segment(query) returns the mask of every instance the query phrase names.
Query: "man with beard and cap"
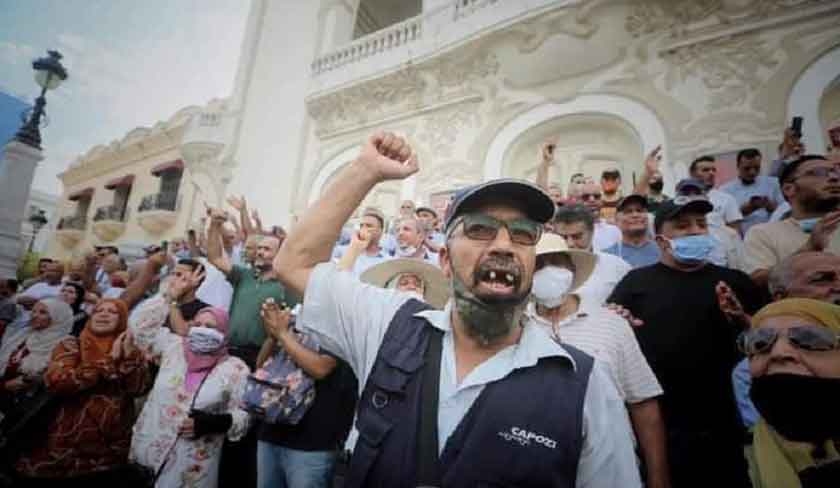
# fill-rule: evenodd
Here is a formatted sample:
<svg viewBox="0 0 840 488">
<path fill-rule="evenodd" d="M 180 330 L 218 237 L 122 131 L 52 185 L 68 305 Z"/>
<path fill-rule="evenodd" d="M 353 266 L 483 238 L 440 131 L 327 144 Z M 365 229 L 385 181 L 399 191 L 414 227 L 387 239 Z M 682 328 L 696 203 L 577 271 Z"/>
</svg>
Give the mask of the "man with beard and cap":
<svg viewBox="0 0 840 488">
<path fill-rule="evenodd" d="M 646 484 L 648 488 L 669 486 L 668 468 L 665 451 L 665 429 L 657 399 L 664 392 L 641 351 L 631 328 L 625 319 L 602 306 L 585 302 L 575 292 L 591 275 L 595 266 L 595 256 L 588 252 L 569 248 L 562 236 L 551 234 L 544 234 L 537 246 L 535 271 L 532 292 L 534 300 L 528 307 L 527 314 L 530 320 L 541 326 L 558 341 L 581 349 L 606 365 L 610 375 L 627 405 L 640 446 L 647 474 Z"/>
<path fill-rule="evenodd" d="M 661 402 L 667 432 L 670 475 L 674 487 L 706 487 L 715 485 L 737 488 L 745 488 L 750 485 L 742 447 L 743 433 L 731 385 L 731 371 L 740 358 L 735 343 L 739 331 L 729 323 L 719 307 L 716 286 L 722 282 L 729 285 L 750 314 L 758 309 L 766 297 L 744 273 L 709 263 L 706 259 L 714 246 L 705 217 L 714 208 L 703 195 L 677 197 L 661 206 L 655 218 L 656 241 L 661 251 L 660 263 L 630 271 L 616 287 L 608 302 L 621 305 L 644 323 L 633 329 L 643 352 L 664 390 Z"/>
<path fill-rule="evenodd" d="M 746 270 L 759 285 L 766 284 L 769 270 L 786 257 L 801 251 L 825 251 L 840 254 L 840 232 L 836 231 L 840 223 L 840 164 L 817 155 L 806 155 L 785 166 L 780 175 L 781 190 L 791 207 L 791 216 L 780 221 L 755 225 L 748 232 L 745 239 Z"/>
<path fill-rule="evenodd" d="M 600 364 L 571 346 L 561 346 L 524 317 L 535 263 L 535 246 L 555 207 L 549 196 L 528 182 L 507 179 L 491 181 L 458 192 L 445 218 L 447 241 L 440 254 L 442 269 L 449 282 L 450 300 L 443 311 L 429 310 L 429 306 L 395 291 L 362 284 L 350 273 L 340 272 L 329 262 L 330 248 L 345 221 L 373 187 L 382 181 L 407 178 L 419 169 L 415 154 L 402 137 L 378 131 L 365 143 L 358 158 L 344 167 L 324 197 L 311 206 L 278 254 L 274 269 L 291 291 L 305 295 L 301 322 L 308 325 L 326 348 L 351 364 L 362 388 L 356 426 L 360 432 L 344 486 L 474 486 L 487 483 L 535 487 L 640 487 L 628 420 L 620 397 Z"/>
</svg>

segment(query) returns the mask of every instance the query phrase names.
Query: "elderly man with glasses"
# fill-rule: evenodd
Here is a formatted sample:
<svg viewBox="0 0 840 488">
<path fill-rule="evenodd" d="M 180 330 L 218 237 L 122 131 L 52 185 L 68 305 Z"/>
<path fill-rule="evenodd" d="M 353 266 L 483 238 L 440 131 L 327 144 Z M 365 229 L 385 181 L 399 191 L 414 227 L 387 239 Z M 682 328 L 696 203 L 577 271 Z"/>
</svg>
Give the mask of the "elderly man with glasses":
<svg viewBox="0 0 840 488">
<path fill-rule="evenodd" d="M 601 365 L 577 349 L 557 344 L 539 327 L 528 324 L 524 317 L 535 266 L 535 246 L 542 233 L 542 225 L 554 214 L 554 205 L 547 194 L 524 180 L 496 180 L 463 190 L 454 198 L 445 218 L 446 242 L 440 253 L 440 263 L 450 289 L 449 301 L 443 311 L 429 310 L 429 306 L 398 291 L 365 285 L 327 261 L 342 224 L 376 184 L 391 179 L 405 179 L 420 169 L 414 152 L 402 137 L 380 131 L 369 138 L 357 159 L 343 169 L 324 198 L 315 203 L 289 236 L 274 265 L 283 282 L 305 297 L 301 323 L 310 324 L 326 349 L 347 360 L 356 373 L 361 389 L 357 426 L 359 434 L 345 486 L 474 486 L 486 483 L 526 486 L 589 487 L 640 487 L 628 420 L 620 398 Z"/>
</svg>

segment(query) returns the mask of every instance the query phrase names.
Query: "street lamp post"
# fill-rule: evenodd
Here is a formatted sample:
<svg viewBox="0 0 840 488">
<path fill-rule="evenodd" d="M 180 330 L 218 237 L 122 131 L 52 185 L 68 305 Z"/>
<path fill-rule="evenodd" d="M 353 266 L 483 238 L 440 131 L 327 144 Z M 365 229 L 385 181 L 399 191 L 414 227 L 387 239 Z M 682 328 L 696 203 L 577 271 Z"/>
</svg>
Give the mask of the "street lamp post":
<svg viewBox="0 0 840 488">
<path fill-rule="evenodd" d="M 31 188 L 36 166 L 43 158 L 40 129 L 45 114 L 46 92 L 56 88 L 69 76 L 60 61 L 62 57 L 57 51 L 48 51 L 48 56 L 35 60 L 32 64 L 35 74 L 35 79 L 41 89 L 34 106 L 14 138 L 5 144 L 0 155 L 0 278 L 15 277 L 21 251 L 26 249 L 21 238 L 21 225 L 26 216 Z"/>
<path fill-rule="evenodd" d="M 57 88 L 67 77 L 67 71 L 60 62 L 62 56 L 58 51 L 50 50 L 47 57 L 37 59 L 32 63 L 35 71 L 35 80 L 42 88 L 40 95 L 36 98 L 35 105 L 29 118 L 16 134 L 15 139 L 33 147 L 41 149 L 41 141 L 40 128 L 41 120 L 45 112 L 44 108 L 46 104 L 45 94 L 49 90 Z"/>
<path fill-rule="evenodd" d="M 43 209 L 39 209 L 31 214 L 28 220 L 32 226 L 33 232 L 29 245 L 28 250 L 30 254 L 33 252 L 33 246 L 38 234 L 43 227 L 48 223 L 48 220 Z"/>
</svg>

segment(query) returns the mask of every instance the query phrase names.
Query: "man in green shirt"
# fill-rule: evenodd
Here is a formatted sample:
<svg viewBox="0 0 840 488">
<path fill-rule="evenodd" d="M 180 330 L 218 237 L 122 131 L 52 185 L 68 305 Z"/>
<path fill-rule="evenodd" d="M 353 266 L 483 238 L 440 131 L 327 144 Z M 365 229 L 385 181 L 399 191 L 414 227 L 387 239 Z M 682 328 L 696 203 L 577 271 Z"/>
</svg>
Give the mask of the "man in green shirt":
<svg viewBox="0 0 840 488">
<path fill-rule="evenodd" d="M 222 243 L 222 226 L 227 220 L 224 212 L 217 209 L 210 209 L 210 225 L 208 232 L 207 252 L 210 263 L 223 272 L 234 289 L 230 310 L 229 337 L 229 353 L 244 360 L 253 371 L 259 350 L 266 338 L 260 313 L 262 305 L 267 298 L 272 298 L 277 303 L 285 303 L 291 306 L 298 301 L 289 295 L 277 279 L 272 268 L 272 263 L 281 243 L 275 236 L 261 236 L 257 244 L 257 253 L 253 269 L 231 264 L 230 257 L 225 253 Z"/>
</svg>

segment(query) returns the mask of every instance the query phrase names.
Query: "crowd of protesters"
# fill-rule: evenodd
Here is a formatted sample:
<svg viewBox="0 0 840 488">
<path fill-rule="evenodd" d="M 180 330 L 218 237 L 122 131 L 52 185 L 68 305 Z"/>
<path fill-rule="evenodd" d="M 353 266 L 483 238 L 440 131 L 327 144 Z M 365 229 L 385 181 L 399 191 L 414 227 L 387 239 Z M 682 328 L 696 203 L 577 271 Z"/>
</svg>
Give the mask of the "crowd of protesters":
<svg viewBox="0 0 840 488">
<path fill-rule="evenodd" d="M 840 156 L 806 154 L 796 131 L 786 130 L 777 160 L 767 162 L 756 148 L 737 153 L 737 177 L 718 185 L 718 160 L 699 156 L 672 189 L 663 185 L 659 147 L 647 156 L 632 192 L 623 194 L 621 171 L 609 168 L 595 181 L 577 173 L 567 183 L 549 182 L 556 142 L 540 147 L 537 181 L 495 180 L 458 190 L 443 212 L 405 200 L 395 209 L 359 208 L 367 193 L 381 181 L 405 178 L 422 169 L 410 144 L 394 133 L 376 132 L 292 229 L 266 228 L 244 197 L 228 197 L 229 210 L 208 207 L 201 225 L 173 243 L 146 246 L 144 259 L 126 259 L 115 246 L 102 245 L 72 263 L 43 258 L 33 279 L 0 279 L 0 486 L 250 487 L 467 486 L 822 488 L 840 486 L 840 236 Z"/>
</svg>

